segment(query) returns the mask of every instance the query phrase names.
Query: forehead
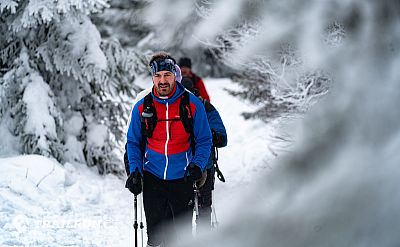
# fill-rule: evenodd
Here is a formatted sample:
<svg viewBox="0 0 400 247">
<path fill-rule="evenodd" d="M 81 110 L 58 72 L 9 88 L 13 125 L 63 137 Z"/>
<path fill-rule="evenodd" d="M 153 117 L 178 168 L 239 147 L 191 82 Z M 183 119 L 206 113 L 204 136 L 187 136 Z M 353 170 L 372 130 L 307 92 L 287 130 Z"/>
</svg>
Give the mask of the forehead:
<svg viewBox="0 0 400 247">
<path fill-rule="evenodd" d="M 164 70 L 166 71 L 159 71 L 154 74 L 155 77 L 156 75 L 160 76 L 165 75 L 163 76 L 168 75 L 175 75 L 171 72 L 169 71 Z"/>
</svg>

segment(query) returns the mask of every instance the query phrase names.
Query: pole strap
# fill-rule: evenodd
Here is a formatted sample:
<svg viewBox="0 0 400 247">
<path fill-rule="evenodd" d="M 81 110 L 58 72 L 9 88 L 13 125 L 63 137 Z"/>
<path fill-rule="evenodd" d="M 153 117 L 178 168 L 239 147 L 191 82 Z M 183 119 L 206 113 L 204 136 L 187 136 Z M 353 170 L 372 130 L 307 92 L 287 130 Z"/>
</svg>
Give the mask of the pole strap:
<svg viewBox="0 0 400 247">
<path fill-rule="evenodd" d="M 217 175 L 217 177 L 221 182 L 225 182 L 225 179 L 220 169 L 219 170 L 218 161 L 218 150 L 215 146 L 214 149 L 214 154 L 215 152 L 214 159 L 213 159 L 215 171 Z"/>
</svg>

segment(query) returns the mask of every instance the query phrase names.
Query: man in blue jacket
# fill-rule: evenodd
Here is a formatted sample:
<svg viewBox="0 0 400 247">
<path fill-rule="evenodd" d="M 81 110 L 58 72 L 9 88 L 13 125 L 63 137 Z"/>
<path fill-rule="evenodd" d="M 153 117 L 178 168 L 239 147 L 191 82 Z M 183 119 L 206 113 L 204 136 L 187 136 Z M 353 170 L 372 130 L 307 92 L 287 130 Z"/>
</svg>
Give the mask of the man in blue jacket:
<svg viewBox="0 0 400 247">
<path fill-rule="evenodd" d="M 227 135 L 225 127 L 221 118 L 216 108 L 207 100 L 202 98 L 196 89 L 192 80 L 188 77 L 182 77 L 182 85 L 200 99 L 205 107 L 207 118 L 210 128 L 212 132 L 212 139 L 213 143 L 210 156 L 206 166 L 206 179 L 203 185 L 199 189 L 199 216 L 197 220 L 197 229 L 205 231 L 210 230 L 210 222 L 212 210 L 211 206 L 212 204 L 212 190 L 214 190 L 215 174 L 214 160 L 215 158 L 215 147 L 218 148 L 225 147 L 227 144 Z"/>
<path fill-rule="evenodd" d="M 165 243 L 172 233 L 167 230 L 171 228 L 165 213 L 169 209 L 172 213 L 174 221 L 179 218 L 186 225 L 181 229 L 186 229 L 185 235 L 191 234 L 191 215 L 192 209 L 189 202 L 193 199 L 193 183 L 201 178 L 209 159 L 212 142 L 212 136 L 203 104 L 196 96 L 187 93 L 182 85 L 176 81 L 176 64 L 175 59 L 165 52 L 160 52 L 152 56 L 149 64 L 152 70 L 153 89 L 150 95 L 138 101 L 133 108 L 127 136 L 127 151 L 130 173 L 125 186 L 133 193 L 137 195 L 143 191 L 143 200 L 147 226 L 148 246 L 160 246 Z M 181 101 L 185 100 L 187 96 L 188 104 L 183 107 Z M 182 119 L 182 114 L 187 114 L 183 119 L 189 119 L 189 123 L 185 123 Z"/>
</svg>

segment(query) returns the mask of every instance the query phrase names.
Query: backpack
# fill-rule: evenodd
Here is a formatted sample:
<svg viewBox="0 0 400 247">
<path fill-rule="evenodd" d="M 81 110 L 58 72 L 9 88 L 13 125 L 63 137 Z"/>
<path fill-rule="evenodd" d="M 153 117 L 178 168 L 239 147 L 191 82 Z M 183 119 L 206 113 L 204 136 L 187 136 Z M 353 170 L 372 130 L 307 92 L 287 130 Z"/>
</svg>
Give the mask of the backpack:
<svg viewBox="0 0 400 247">
<path fill-rule="evenodd" d="M 156 111 L 151 93 L 151 92 L 147 94 L 144 98 L 144 104 L 143 111 L 141 117 L 141 133 L 145 138 L 142 139 L 141 146 L 142 153 L 144 153 L 147 138 L 152 136 L 153 132 L 158 121 L 176 121 L 181 120 L 186 132 L 190 134 L 192 154 L 194 155 L 195 151 L 195 142 L 193 130 L 193 117 L 189 101 L 189 92 L 185 91 L 181 98 L 180 107 L 180 119 L 177 118 L 165 120 L 159 120 L 157 117 Z M 217 159 L 218 161 L 218 153 L 217 148 L 213 146 L 212 151 L 213 160 L 215 169 L 217 173 L 217 177 L 223 182 L 226 182 L 218 166 Z M 128 177 L 130 174 L 129 163 L 127 153 L 127 146 L 125 145 L 124 161 L 125 169 Z M 207 113 L 215 110 L 215 107 L 205 99 L 201 99 Z"/>
<path fill-rule="evenodd" d="M 157 116 L 152 95 L 150 91 L 144 98 L 143 109 L 142 113 L 140 117 L 141 123 L 141 133 L 143 137 L 140 145 L 142 153 L 144 153 L 146 145 L 147 138 L 151 138 L 158 121 L 181 121 L 183 125 L 186 132 L 190 134 L 192 155 L 196 154 L 195 153 L 195 140 L 193 130 L 193 116 L 190 105 L 189 96 L 189 92 L 185 91 L 182 96 L 180 103 L 179 110 L 180 118 L 162 119 L 158 119 Z M 125 169 L 128 176 L 130 175 L 126 146 L 125 147 L 125 152 L 124 157 Z"/>
</svg>

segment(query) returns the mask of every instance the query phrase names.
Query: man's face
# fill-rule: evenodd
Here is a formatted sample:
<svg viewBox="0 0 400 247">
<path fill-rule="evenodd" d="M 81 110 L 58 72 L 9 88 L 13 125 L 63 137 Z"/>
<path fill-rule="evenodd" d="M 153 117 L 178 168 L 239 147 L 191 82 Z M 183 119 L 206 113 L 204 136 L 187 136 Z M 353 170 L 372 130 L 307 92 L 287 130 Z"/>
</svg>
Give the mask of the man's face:
<svg viewBox="0 0 400 247">
<path fill-rule="evenodd" d="M 170 94 L 174 87 L 175 81 L 176 79 L 175 74 L 169 71 L 160 71 L 156 73 L 155 73 L 152 77 L 156 91 L 161 96 L 166 96 Z"/>
<path fill-rule="evenodd" d="M 180 70 L 181 68 L 181 73 L 183 77 L 190 77 L 192 73 L 191 74 L 191 69 L 187 67 L 181 67 Z"/>
</svg>

